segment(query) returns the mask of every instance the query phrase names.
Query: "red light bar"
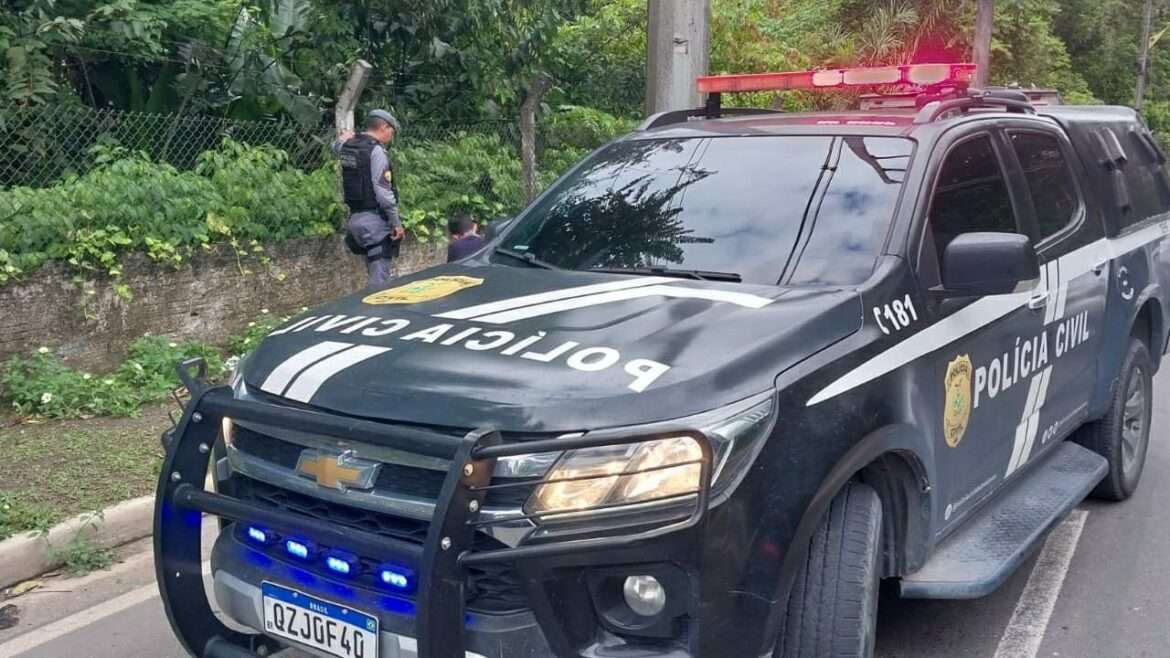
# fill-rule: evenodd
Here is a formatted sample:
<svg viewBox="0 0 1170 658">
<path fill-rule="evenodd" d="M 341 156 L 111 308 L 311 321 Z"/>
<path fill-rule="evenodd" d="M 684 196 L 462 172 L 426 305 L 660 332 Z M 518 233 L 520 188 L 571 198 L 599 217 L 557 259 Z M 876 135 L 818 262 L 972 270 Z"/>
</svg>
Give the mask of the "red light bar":
<svg viewBox="0 0 1170 658">
<path fill-rule="evenodd" d="M 973 80 L 976 66 L 969 63 L 952 64 L 921 64 L 881 67 L 838 69 L 776 73 L 706 76 L 698 78 L 698 90 L 703 93 L 727 93 L 856 87 L 890 85 L 905 85 L 921 87 L 949 84 L 965 86 Z"/>
</svg>

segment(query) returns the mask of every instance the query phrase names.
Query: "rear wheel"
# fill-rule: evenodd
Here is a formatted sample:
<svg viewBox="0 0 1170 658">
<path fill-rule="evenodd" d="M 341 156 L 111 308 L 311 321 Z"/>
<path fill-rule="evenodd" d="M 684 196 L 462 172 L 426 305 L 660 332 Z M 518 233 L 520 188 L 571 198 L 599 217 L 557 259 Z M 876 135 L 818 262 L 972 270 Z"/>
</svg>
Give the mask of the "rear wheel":
<svg viewBox="0 0 1170 658">
<path fill-rule="evenodd" d="M 1152 407 L 1152 379 L 1153 365 L 1148 348 L 1143 341 L 1133 338 L 1131 342 L 1105 416 L 1082 427 L 1074 437 L 1077 442 L 1106 458 L 1109 463 L 1108 474 L 1092 493 L 1094 497 L 1114 501 L 1126 500 L 1134 493 L 1141 478 L 1148 450 Z"/>
<path fill-rule="evenodd" d="M 828 514 L 810 542 L 809 554 L 795 581 L 773 658 L 865 658 L 873 655 L 880 574 L 879 567 L 882 515 L 880 499 L 872 487 L 859 483 L 851 483 L 832 501 Z"/>
</svg>

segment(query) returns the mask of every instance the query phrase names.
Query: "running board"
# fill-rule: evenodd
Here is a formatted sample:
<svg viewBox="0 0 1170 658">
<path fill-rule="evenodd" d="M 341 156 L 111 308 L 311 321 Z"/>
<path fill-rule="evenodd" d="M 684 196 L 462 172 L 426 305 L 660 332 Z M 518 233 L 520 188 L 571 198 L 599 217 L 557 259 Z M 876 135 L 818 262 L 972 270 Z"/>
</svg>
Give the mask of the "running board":
<svg viewBox="0 0 1170 658">
<path fill-rule="evenodd" d="M 915 573 L 900 579 L 900 593 L 903 598 L 944 599 L 968 599 L 982 597 L 994 591 L 1042 544 L 1048 532 L 1081 502 L 1107 474 L 1106 459 L 1074 443 L 1066 441 L 1032 467 L 1015 483 L 938 545 L 926 565 Z"/>
</svg>

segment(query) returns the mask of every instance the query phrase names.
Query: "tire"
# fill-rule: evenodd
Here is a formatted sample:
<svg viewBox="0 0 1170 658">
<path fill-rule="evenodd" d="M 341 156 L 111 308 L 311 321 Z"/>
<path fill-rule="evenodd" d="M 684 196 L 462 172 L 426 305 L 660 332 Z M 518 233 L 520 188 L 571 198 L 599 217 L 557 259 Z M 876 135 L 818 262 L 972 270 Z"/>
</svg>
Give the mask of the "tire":
<svg viewBox="0 0 1170 658">
<path fill-rule="evenodd" d="M 877 493 L 864 483 L 850 483 L 833 501 L 826 517 L 812 538 L 808 556 L 794 583 L 773 658 L 867 658 L 873 655 L 876 630 L 876 616 L 880 581 L 879 560 L 881 549 L 882 506 Z"/>
<path fill-rule="evenodd" d="M 1080 428 L 1074 436 L 1076 442 L 1104 457 L 1108 462 L 1108 474 L 1092 493 L 1093 497 L 1111 501 L 1124 501 L 1135 492 L 1143 471 L 1149 444 L 1152 403 L 1152 380 L 1153 364 L 1148 348 L 1144 342 L 1136 338 L 1132 338 L 1109 403 L 1108 409 L 1103 417 Z"/>
</svg>

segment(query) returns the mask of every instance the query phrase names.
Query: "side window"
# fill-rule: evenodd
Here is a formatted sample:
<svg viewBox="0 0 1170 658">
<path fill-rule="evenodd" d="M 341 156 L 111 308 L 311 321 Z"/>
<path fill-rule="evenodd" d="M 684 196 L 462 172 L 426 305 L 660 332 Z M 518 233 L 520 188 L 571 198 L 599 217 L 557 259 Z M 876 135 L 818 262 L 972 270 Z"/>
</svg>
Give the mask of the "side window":
<svg viewBox="0 0 1170 658">
<path fill-rule="evenodd" d="M 1053 136 L 1040 132 L 1010 132 L 1010 141 L 1019 161 L 1032 197 L 1041 240 L 1057 233 L 1066 227 L 1074 218 L 1081 205 L 1079 193 L 1058 140 Z"/>
<path fill-rule="evenodd" d="M 1019 232 L 1006 182 L 989 135 L 984 135 L 963 141 L 949 152 L 943 164 L 930 205 L 929 226 L 940 260 L 948 243 L 961 234 L 971 232 Z"/>
</svg>

